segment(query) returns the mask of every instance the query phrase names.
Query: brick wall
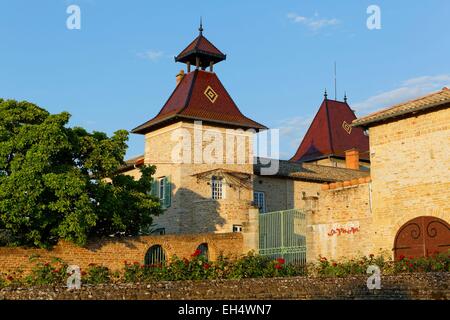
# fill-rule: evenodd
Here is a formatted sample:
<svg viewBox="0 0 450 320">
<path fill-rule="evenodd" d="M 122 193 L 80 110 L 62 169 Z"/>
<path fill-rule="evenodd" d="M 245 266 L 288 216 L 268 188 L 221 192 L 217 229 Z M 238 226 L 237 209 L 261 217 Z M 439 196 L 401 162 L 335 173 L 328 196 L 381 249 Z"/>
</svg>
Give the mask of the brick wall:
<svg viewBox="0 0 450 320">
<path fill-rule="evenodd" d="M 214 234 L 171 235 L 134 237 L 118 239 L 104 239 L 90 242 L 86 247 L 79 247 L 70 243 L 62 241 L 50 250 L 0 247 L 0 271 L 14 270 L 18 268 L 28 271 L 32 266 L 29 261 L 29 257 L 33 255 L 37 255 L 41 256 L 43 260 L 47 260 L 54 256 L 62 259 L 68 263 L 78 265 L 82 268 L 87 268 L 90 263 L 94 263 L 106 266 L 112 270 L 122 269 L 124 265 L 124 261 L 144 263 L 144 258 L 146 253 L 151 246 L 157 244 L 162 246 L 165 252 L 167 258 L 176 255 L 181 258 L 186 257 L 188 259 L 201 243 L 207 243 L 209 251 L 209 258 L 214 261 L 220 253 L 233 256 L 240 255 L 243 251 L 243 238 L 241 233 L 230 233 Z"/>
</svg>

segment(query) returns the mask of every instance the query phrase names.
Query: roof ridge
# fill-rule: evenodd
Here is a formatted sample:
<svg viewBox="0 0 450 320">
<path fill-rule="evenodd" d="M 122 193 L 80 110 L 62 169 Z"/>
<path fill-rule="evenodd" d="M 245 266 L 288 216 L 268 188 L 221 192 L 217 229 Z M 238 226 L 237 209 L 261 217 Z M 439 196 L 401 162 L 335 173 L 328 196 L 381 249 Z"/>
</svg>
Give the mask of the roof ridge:
<svg viewBox="0 0 450 320">
<path fill-rule="evenodd" d="M 205 36 L 201 35 L 201 37 L 205 40 L 215 49 L 221 54 L 224 55 L 222 51 L 215 46 L 212 42 L 208 40 Z"/>
<path fill-rule="evenodd" d="M 389 107 L 387 107 L 369 114 L 360 118 L 355 119 L 352 123 L 352 126 L 358 126 L 375 122 L 395 116 L 410 113 L 419 110 L 423 110 L 438 106 L 443 105 L 450 103 L 450 93 L 448 88 L 445 87 L 439 91 L 435 91 L 420 97 L 402 102 Z"/>
<path fill-rule="evenodd" d="M 335 151 L 333 145 L 331 129 L 330 117 L 328 107 L 328 99 L 325 99 L 325 105 L 326 113 L 327 123 L 329 139 L 326 140 L 329 142 L 330 151 L 331 150 L 334 155 Z"/>
<path fill-rule="evenodd" d="M 186 100 L 183 107 L 177 112 L 176 113 L 176 114 L 180 114 L 186 109 L 189 104 L 190 100 L 192 96 L 193 89 L 195 85 L 195 81 L 197 77 L 199 70 L 200 69 L 196 69 L 192 72 L 194 72 L 192 81 L 191 82 L 191 86 L 189 89 L 188 96 L 187 94 Z"/>
<path fill-rule="evenodd" d="M 324 165 L 314 163 L 310 163 L 304 162 L 301 164 L 309 166 L 323 167 L 328 168 L 333 168 L 333 170 L 348 171 L 365 172 L 367 171 L 357 169 L 353 169 L 341 167 L 336 167 Z"/>
<path fill-rule="evenodd" d="M 404 101 L 405 102 L 398 103 L 392 106 L 384 108 L 380 110 L 371 113 L 363 117 L 361 117 L 361 119 L 375 115 L 379 113 L 385 112 L 395 108 L 398 107 L 403 106 L 407 104 L 414 103 L 419 101 L 430 97 L 444 92 L 450 90 L 446 87 L 443 88 L 443 89 L 426 94 L 419 97 Z"/>
</svg>

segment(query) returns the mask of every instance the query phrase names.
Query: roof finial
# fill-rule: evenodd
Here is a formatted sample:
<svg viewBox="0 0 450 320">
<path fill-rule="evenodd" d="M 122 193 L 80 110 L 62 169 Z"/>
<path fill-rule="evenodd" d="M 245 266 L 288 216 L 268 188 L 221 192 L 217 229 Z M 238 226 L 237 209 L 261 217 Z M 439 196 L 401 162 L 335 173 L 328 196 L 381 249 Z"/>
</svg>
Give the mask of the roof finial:
<svg viewBox="0 0 450 320">
<path fill-rule="evenodd" d="M 325 88 L 324 96 L 326 100 L 328 96 L 327 92 L 327 89 Z"/>
<path fill-rule="evenodd" d="M 347 103 L 347 96 L 345 91 L 344 94 L 344 102 Z"/>
<path fill-rule="evenodd" d="M 200 17 L 200 25 L 198 31 L 199 29 L 200 35 L 202 35 L 203 30 L 202 21 L 202 17 Z"/>
</svg>

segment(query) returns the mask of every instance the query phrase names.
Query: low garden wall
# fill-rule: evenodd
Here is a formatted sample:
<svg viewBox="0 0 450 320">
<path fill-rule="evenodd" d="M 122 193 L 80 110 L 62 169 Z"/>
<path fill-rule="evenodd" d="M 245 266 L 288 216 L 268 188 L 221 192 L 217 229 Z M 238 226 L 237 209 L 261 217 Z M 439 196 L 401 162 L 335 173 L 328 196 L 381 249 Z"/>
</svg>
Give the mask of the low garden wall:
<svg viewBox="0 0 450 320">
<path fill-rule="evenodd" d="M 164 281 L 146 284 L 108 284 L 92 286 L 84 285 L 80 290 L 68 291 L 63 287 L 30 287 L 16 288 L 8 287 L 0 290 L 0 299 L 106 299 L 111 300 L 134 299 L 144 300 L 151 299 L 213 299 L 253 299 L 258 300 L 273 299 L 428 299 L 448 300 L 450 296 L 450 272 L 437 272 L 435 273 L 416 273 L 385 276 L 381 276 L 381 290 L 368 290 L 366 284 L 367 276 L 351 276 L 343 278 L 320 278 L 302 277 L 280 278 L 262 278 L 229 280 L 173 281 Z"/>
<path fill-rule="evenodd" d="M 97 264 L 107 267 L 111 270 L 123 269 L 125 261 L 143 263 L 145 255 L 150 247 L 154 245 L 161 245 L 167 258 L 176 255 L 181 258 L 189 258 L 201 243 L 208 243 L 209 259 L 214 260 L 221 254 L 229 256 L 234 256 L 242 254 L 243 242 L 242 234 L 238 233 L 225 233 L 221 234 L 210 233 L 206 234 L 170 235 L 101 239 L 92 241 L 82 248 L 68 242 L 61 241 L 50 250 L 42 249 L 34 249 L 6 247 L 0 247 L 0 271 L 4 272 L 20 269 L 25 272 L 30 271 L 33 266 L 29 261 L 30 257 L 38 256 L 44 260 L 48 260 L 54 257 L 60 258 L 69 264 L 77 265 L 86 270 L 89 264 Z"/>
</svg>

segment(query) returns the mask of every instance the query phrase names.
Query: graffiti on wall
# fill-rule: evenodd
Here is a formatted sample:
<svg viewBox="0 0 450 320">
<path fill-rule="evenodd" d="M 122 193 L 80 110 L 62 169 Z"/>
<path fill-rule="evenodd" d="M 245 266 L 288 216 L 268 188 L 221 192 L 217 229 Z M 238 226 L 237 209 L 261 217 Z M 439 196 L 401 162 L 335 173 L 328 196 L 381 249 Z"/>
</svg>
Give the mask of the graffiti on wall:
<svg viewBox="0 0 450 320">
<path fill-rule="evenodd" d="M 354 222 L 350 222 L 345 224 L 333 224 L 332 226 L 327 233 L 327 235 L 331 237 L 337 235 L 335 236 L 339 236 L 349 234 L 354 234 L 360 231 L 360 227 L 358 221 Z"/>
</svg>

